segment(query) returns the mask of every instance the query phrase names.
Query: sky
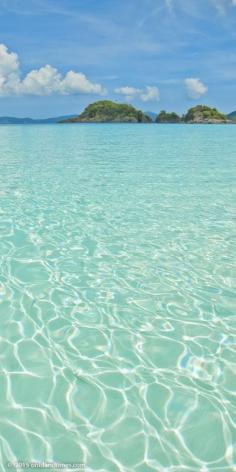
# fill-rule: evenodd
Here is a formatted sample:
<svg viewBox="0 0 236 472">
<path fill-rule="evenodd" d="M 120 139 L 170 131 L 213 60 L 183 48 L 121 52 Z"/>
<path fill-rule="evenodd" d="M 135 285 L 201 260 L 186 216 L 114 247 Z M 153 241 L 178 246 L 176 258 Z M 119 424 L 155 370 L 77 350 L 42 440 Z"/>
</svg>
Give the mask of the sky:
<svg viewBox="0 0 236 472">
<path fill-rule="evenodd" d="M 183 113 L 189 108 L 198 104 L 214 106 L 224 112 L 236 111 L 236 0 L 0 0 L 0 116 L 18 116 L 45 117 L 79 113 L 90 103 L 104 98 L 132 104 L 145 111 L 158 112 L 163 109 Z"/>
</svg>

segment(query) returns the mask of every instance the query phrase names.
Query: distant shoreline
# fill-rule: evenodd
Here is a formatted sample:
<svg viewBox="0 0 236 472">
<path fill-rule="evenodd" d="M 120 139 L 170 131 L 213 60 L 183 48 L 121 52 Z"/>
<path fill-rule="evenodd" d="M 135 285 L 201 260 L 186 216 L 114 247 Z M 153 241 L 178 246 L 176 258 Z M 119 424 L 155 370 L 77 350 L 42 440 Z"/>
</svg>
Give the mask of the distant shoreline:
<svg viewBox="0 0 236 472">
<path fill-rule="evenodd" d="M 156 114 L 153 112 L 144 112 L 128 104 L 112 102 L 111 100 L 101 100 L 88 105 L 81 114 L 73 115 L 59 116 L 48 118 L 30 118 L 26 117 L 20 118 L 8 116 L 4 116 L 0 117 L 0 125 L 41 125 L 64 124 L 158 124 L 205 125 L 236 124 L 236 111 L 227 115 L 214 108 L 209 107 L 205 105 L 198 105 L 189 109 L 186 113 L 180 116 L 175 112 L 168 112 L 163 110 Z"/>
<path fill-rule="evenodd" d="M 214 123 L 183 123 L 185 122 L 179 123 L 173 123 L 169 122 L 157 123 L 154 122 L 150 123 L 145 123 L 123 122 L 116 122 L 113 121 L 109 122 L 80 122 L 70 123 L 70 125 L 78 126 L 79 125 L 136 125 L 138 126 L 143 125 L 164 126 L 168 125 L 179 126 L 218 126 L 223 125 L 227 126 L 232 125 L 236 125 L 236 122 Z M 22 126 L 28 127 L 35 126 L 40 126 L 44 127 L 49 126 L 68 125 L 68 123 L 59 123 L 61 122 L 53 123 L 40 123 L 34 122 L 36 123 L 0 123 L 0 127 L 10 127 L 17 126 L 15 127 Z"/>
<path fill-rule="evenodd" d="M 205 122 L 199 123 L 184 123 L 186 122 L 178 123 L 173 123 L 169 122 L 157 123 L 154 122 L 150 123 L 144 123 L 124 122 L 113 122 L 115 121 L 107 122 L 101 122 L 97 121 L 99 122 L 78 122 L 70 123 L 72 125 L 104 125 L 108 124 L 119 125 L 152 125 L 156 126 L 165 125 L 163 126 L 168 125 L 178 126 L 176 125 L 183 126 L 205 126 L 218 125 L 216 126 L 223 125 L 235 125 L 236 123 L 236 122 L 214 123 L 203 123 Z M 68 125 L 69 123 L 56 123 L 54 124 Z"/>
</svg>

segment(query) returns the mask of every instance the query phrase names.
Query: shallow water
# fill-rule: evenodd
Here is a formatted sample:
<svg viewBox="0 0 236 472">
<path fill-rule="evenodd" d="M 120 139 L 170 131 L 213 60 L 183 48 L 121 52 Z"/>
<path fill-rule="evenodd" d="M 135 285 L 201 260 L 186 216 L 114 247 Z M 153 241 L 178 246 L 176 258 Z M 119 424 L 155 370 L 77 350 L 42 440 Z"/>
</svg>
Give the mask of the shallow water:
<svg viewBox="0 0 236 472">
<path fill-rule="evenodd" d="M 54 125 L 48 126 L 0 126 L 0 454 L 1 470 L 6 471 L 8 461 L 84 463 L 86 471 L 123 472 L 235 471 L 236 369 L 235 335 L 236 295 L 236 164 L 236 126 L 132 125 Z"/>
</svg>

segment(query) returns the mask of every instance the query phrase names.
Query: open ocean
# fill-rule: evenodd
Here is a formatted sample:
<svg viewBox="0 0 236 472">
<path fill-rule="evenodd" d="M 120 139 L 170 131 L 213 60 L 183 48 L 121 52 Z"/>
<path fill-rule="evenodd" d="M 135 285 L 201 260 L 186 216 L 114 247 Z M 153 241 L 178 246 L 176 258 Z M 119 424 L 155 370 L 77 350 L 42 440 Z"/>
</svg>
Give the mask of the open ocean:
<svg viewBox="0 0 236 472">
<path fill-rule="evenodd" d="M 112 472 L 231 472 L 236 470 L 236 137 L 236 125 L 118 125 L 0 126 L 0 471 L 9 471 L 8 463 L 25 462 L 51 462 L 80 464 L 87 471 Z M 35 470 L 32 463 L 28 470 Z"/>
</svg>

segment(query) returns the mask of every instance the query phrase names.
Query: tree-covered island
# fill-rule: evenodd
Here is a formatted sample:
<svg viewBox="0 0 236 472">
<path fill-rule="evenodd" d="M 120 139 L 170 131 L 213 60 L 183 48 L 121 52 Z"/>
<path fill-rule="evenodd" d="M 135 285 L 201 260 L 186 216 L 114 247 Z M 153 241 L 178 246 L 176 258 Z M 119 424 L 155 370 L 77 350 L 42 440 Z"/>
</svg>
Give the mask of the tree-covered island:
<svg viewBox="0 0 236 472">
<path fill-rule="evenodd" d="M 176 124 L 180 123 L 185 124 L 218 124 L 233 123 L 230 117 L 220 112 L 215 108 L 212 108 L 205 105 L 198 105 L 189 109 L 185 115 L 181 116 L 174 112 L 167 112 L 163 110 L 159 113 L 154 121 L 146 114 L 142 111 L 137 109 L 131 105 L 127 104 L 121 104 L 107 100 L 101 100 L 87 106 L 83 112 L 79 115 L 60 121 L 60 123 L 154 123 L 171 123 Z"/>
<path fill-rule="evenodd" d="M 157 122 L 155 123 L 179 123 L 181 122 L 181 118 L 177 113 L 173 112 L 167 112 L 164 110 L 162 110 L 157 116 L 155 121 Z"/>
<path fill-rule="evenodd" d="M 145 114 L 141 111 L 128 104 L 120 104 L 113 102 L 109 100 L 102 100 L 89 105 L 85 109 L 79 116 L 68 119 L 61 122 L 66 123 L 96 123 L 100 122 L 107 123 L 113 122 L 122 123 L 148 123 L 152 122 L 151 118 Z"/>
<path fill-rule="evenodd" d="M 224 114 L 220 112 L 215 108 L 211 108 L 207 106 L 203 105 L 199 105 L 197 106 L 189 109 L 185 116 L 184 114 L 183 121 L 186 123 L 213 124 L 222 123 L 226 123 L 229 121 L 227 115 Z"/>
</svg>

